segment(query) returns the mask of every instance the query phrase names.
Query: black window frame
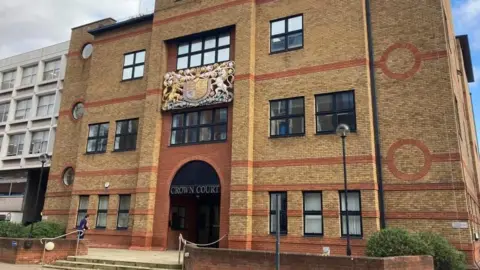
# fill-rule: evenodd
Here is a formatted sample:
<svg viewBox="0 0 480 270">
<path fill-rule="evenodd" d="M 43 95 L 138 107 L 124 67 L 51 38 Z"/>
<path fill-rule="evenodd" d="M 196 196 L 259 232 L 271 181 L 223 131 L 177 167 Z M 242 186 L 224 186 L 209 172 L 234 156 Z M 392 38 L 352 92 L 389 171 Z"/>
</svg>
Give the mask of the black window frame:
<svg viewBox="0 0 480 270">
<path fill-rule="evenodd" d="M 126 230 L 130 227 L 128 227 L 128 221 L 127 223 L 127 227 L 121 227 L 119 226 L 120 214 L 127 214 L 127 220 L 131 219 L 130 218 L 131 199 L 131 194 L 119 194 L 118 208 L 117 213 L 117 218 L 116 229 L 119 230 Z M 121 206 L 122 198 L 128 197 L 130 203 L 128 209 L 121 209 Z"/>
<path fill-rule="evenodd" d="M 127 81 L 142 79 L 144 77 L 145 73 L 145 65 L 147 58 L 146 49 L 144 49 L 140 50 L 126 53 L 123 55 L 123 59 L 122 78 L 122 82 Z M 140 66 L 144 66 L 144 71 L 141 77 L 134 77 L 135 72 L 135 68 Z M 136 57 L 139 52 L 145 52 L 145 54 L 144 61 L 141 63 L 136 63 Z M 123 78 L 124 70 L 128 68 L 132 68 L 131 78 L 125 79 Z M 128 55 L 130 55 L 133 54 L 133 61 L 131 65 L 125 65 L 125 57 Z"/>
<path fill-rule="evenodd" d="M 109 196 L 110 195 L 99 195 L 98 198 L 97 214 L 96 221 L 96 229 L 105 229 L 107 225 L 108 214 Z M 99 214 L 105 214 L 106 216 L 106 222 L 105 226 L 100 226 L 98 225 L 99 219 Z M 106 209 L 100 209 L 100 204 L 101 198 L 105 198 L 105 196 L 107 201 L 107 205 Z"/>
<path fill-rule="evenodd" d="M 282 209 L 280 209 L 280 235 L 287 235 L 288 233 L 288 195 L 286 191 L 281 191 L 283 192 L 269 192 L 269 233 L 272 234 L 276 234 L 276 230 L 272 230 L 272 215 L 276 215 L 276 209 L 272 210 L 273 206 L 272 202 L 272 196 L 275 195 L 279 194 L 283 197 L 284 196 L 285 197 L 280 199 L 283 200 L 282 207 Z"/>
<path fill-rule="evenodd" d="M 78 227 L 80 225 L 81 219 L 78 218 L 80 214 L 85 214 L 82 216 L 85 216 L 88 212 L 89 196 L 90 195 L 80 195 L 79 198 L 79 200 L 77 212 L 77 219 L 76 226 Z M 82 198 L 87 198 L 87 208 L 84 209 L 80 208 L 81 204 Z"/>
<path fill-rule="evenodd" d="M 269 43 L 270 49 L 270 54 L 274 54 L 292 51 L 298 50 L 304 48 L 304 34 L 305 36 L 304 29 L 304 15 L 302 12 L 301 14 L 297 14 L 286 17 L 281 18 L 272 20 L 270 22 L 270 30 L 269 34 L 270 38 L 269 40 L 270 44 Z M 288 31 L 288 19 L 289 19 L 293 18 L 301 16 L 302 20 L 302 29 L 300 30 Z M 302 33 L 302 45 L 298 47 L 290 48 L 288 48 L 288 36 L 292 35 Z M 283 50 L 273 51 L 272 50 L 272 42 L 273 38 L 279 38 L 284 37 L 285 39 L 285 46 Z M 285 21 L 285 31 L 284 33 L 272 35 L 272 27 L 273 23 L 281 21 Z"/>
<path fill-rule="evenodd" d="M 179 41 L 177 45 L 177 50 L 176 61 L 175 66 L 177 71 L 180 70 L 199 67 L 206 65 L 212 65 L 216 63 L 221 63 L 226 62 L 231 60 L 232 56 L 232 32 L 228 29 L 222 31 L 218 30 L 214 32 L 210 32 L 204 33 L 200 35 L 195 35 L 195 36 L 185 40 Z M 204 53 L 214 51 L 215 51 L 215 61 L 212 63 L 204 64 Z M 229 48 L 229 55 L 228 59 L 220 62 L 218 62 L 218 51 Z M 200 65 L 196 66 L 191 66 L 190 60 L 191 56 L 197 54 L 201 54 L 201 60 Z M 215 37 L 216 43 L 214 48 L 205 49 L 205 39 Z M 202 40 L 202 48 L 198 51 L 192 52 L 192 42 Z M 187 67 L 178 69 L 178 59 L 187 56 Z M 219 40 L 221 36 L 227 35 L 228 33 L 229 39 L 229 44 L 227 45 L 219 46 Z M 179 50 L 180 46 L 185 45 L 187 42 L 189 48 L 188 52 L 183 54 L 179 54 Z"/>
<path fill-rule="evenodd" d="M 172 214 L 171 223 L 171 229 L 174 230 L 183 230 L 187 229 L 186 218 L 186 207 L 182 206 L 172 206 L 171 210 Z M 177 209 L 177 213 L 180 213 L 179 209 L 183 209 L 184 216 L 179 215 L 177 216 L 178 220 L 178 221 L 174 219 L 173 212 L 174 209 Z M 180 220 L 183 220 L 183 226 L 181 226 L 181 224 Z"/>
<path fill-rule="evenodd" d="M 315 131 L 317 135 L 326 134 L 336 134 L 336 129 L 339 125 L 338 120 L 338 114 L 347 113 L 353 113 L 355 124 L 353 128 L 349 126 L 351 132 L 356 132 L 357 130 L 356 111 L 355 90 L 351 89 L 351 90 L 340 91 L 336 92 L 317 94 L 315 96 Z M 336 98 L 340 95 L 346 93 L 352 93 L 353 99 L 353 108 L 346 110 L 337 110 L 337 105 Z M 329 96 L 330 94 L 332 97 L 332 111 L 317 112 L 317 97 L 324 96 Z M 325 115 L 333 115 L 332 120 L 333 130 L 323 131 L 318 132 L 318 119 L 317 121 L 318 116 L 323 116 Z"/>
<path fill-rule="evenodd" d="M 115 139 L 114 140 L 113 150 L 114 152 L 135 151 L 136 149 L 137 139 L 139 124 L 139 118 L 131 118 L 133 119 L 128 119 L 120 120 L 116 121 Z M 132 148 L 124 147 L 126 148 L 120 148 L 122 138 L 125 138 L 126 141 L 130 137 L 134 137 L 134 143 Z M 137 121 L 136 125 L 137 127 L 134 133 L 132 132 L 133 133 L 128 132 L 128 126 L 130 121 Z M 122 133 L 118 134 L 117 132 L 119 125 L 119 124 L 127 122 L 127 126 L 126 133 Z M 117 137 L 120 140 L 118 149 L 116 149 L 117 141 Z"/>
<path fill-rule="evenodd" d="M 86 153 L 89 154 L 105 153 L 107 148 L 108 143 L 109 123 L 110 122 L 105 122 L 101 123 L 89 124 L 88 127 L 89 127 L 88 132 L 87 142 L 86 149 Z M 88 143 L 91 139 L 96 141 L 95 146 L 95 151 L 88 151 Z M 97 133 L 94 137 L 90 137 L 90 129 L 94 126 L 98 126 Z M 100 130 L 101 126 L 106 124 L 107 126 L 107 132 L 104 136 L 100 136 Z M 99 142 L 102 139 L 106 139 L 105 141 L 105 145 L 104 150 L 98 150 Z"/>
<path fill-rule="evenodd" d="M 304 223 L 303 230 L 304 236 L 323 236 L 324 234 L 324 226 L 323 205 L 323 195 L 321 191 L 303 191 L 302 195 L 303 197 L 303 225 Z M 322 218 L 321 220 L 322 222 L 322 228 L 321 233 L 307 233 L 306 230 L 306 216 L 310 216 L 308 215 L 314 215 L 318 216 L 319 214 Z M 306 204 L 304 203 L 306 202 L 305 198 L 307 194 L 319 194 L 320 196 L 320 210 L 315 210 L 307 211 L 305 208 Z"/>
<path fill-rule="evenodd" d="M 358 193 L 359 203 L 359 210 L 357 211 L 349 211 L 347 208 L 346 211 L 342 211 L 342 195 L 345 191 L 340 189 L 339 193 L 340 219 L 340 227 L 341 235 L 342 237 L 346 237 L 346 233 L 343 232 L 343 216 L 346 216 L 346 212 L 348 211 L 349 217 L 354 216 L 359 216 L 360 218 L 360 234 L 350 234 L 350 237 L 358 238 L 362 238 L 363 236 L 363 224 L 362 209 L 361 196 L 361 192 L 358 190 L 348 190 L 348 194 L 357 193 Z"/>
<path fill-rule="evenodd" d="M 172 113 L 171 130 L 170 135 L 170 139 L 169 146 L 179 146 L 186 145 L 203 144 L 225 142 L 228 140 L 228 107 L 220 107 L 218 108 L 214 108 L 198 110 L 194 110 L 177 113 Z M 205 111 L 212 111 L 212 124 L 200 124 L 201 113 Z M 200 132 L 201 128 L 211 128 L 211 139 L 207 141 L 200 141 Z M 215 127 L 219 127 L 221 126 L 225 126 L 225 139 L 214 139 L 214 133 Z M 186 142 L 186 136 L 185 135 L 188 129 L 196 129 L 197 131 L 196 142 Z M 183 131 L 183 139 L 182 143 L 172 143 L 173 135 L 174 131 L 179 131 L 179 130 Z M 226 122 L 215 122 L 216 111 L 220 111 L 225 109 L 226 113 Z M 195 125 L 187 126 L 187 115 L 191 113 L 197 113 L 197 124 Z M 183 115 L 183 123 L 181 127 L 174 127 L 174 117 L 177 115 Z"/>
<path fill-rule="evenodd" d="M 272 100 L 269 101 L 269 109 L 270 117 L 269 122 L 270 138 L 294 137 L 297 136 L 304 136 L 305 134 L 306 127 L 305 126 L 305 98 L 306 97 L 302 96 L 300 97 L 296 97 L 280 99 Z M 297 118 L 299 117 L 303 117 L 303 132 L 301 133 L 290 133 L 287 129 L 287 133 L 283 135 L 273 135 L 272 132 L 272 121 L 287 119 L 287 123 L 290 118 Z M 294 100 L 297 99 L 302 99 L 303 103 L 303 113 L 301 114 L 290 114 L 288 113 L 289 109 L 289 102 L 290 100 Z M 272 103 L 277 102 L 281 102 L 283 101 L 287 102 L 286 103 L 286 114 L 281 116 L 272 116 Z"/>
</svg>

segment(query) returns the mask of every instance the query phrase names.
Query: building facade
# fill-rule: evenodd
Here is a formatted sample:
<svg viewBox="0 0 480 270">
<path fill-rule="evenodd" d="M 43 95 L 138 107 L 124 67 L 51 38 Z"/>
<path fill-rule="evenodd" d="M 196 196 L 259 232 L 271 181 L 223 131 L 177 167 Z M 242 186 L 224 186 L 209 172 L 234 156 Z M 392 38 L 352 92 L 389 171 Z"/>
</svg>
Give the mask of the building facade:
<svg viewBox="0 0 480 270">
<path fill-rule="evenodd" d="M 49 162 L 45 163 L 45 171 L 39 184 L 41 165 L 39 156 L 45 153 L 52 156 L 60 104 L 61 94 L 69 45 L 69 41 L 0 60 L 0 192 L 0 219 L 16 222 L 28 222 L 32 218 L 38 215 L 43 203 L 47 182 Z M 38 188 L 42 189 L 39 197 L 40 206 L 35 207 Z"/>
<path fill-rule="evenodd" d="M 468 83 L 473 79 L 467 36 L 454 37 L 449 1 L 339 1 L 237 0 L 156 0 L 155 13 L 120 22 L 108 19 L 73 28 L 56 142 L 43 214 L 73 228 L 86 213 L 91 214 L 91 228 L 87 236 L 92 245 L 138 249 L 177 249 L 179 235 L 193 242 L 210 243 L 221 237 L 220 247 L 263 250 L 275 248 L 275 196 L 280 196 L 281 250 L 288 251 L 344 254 L 347 211 L 354 254 L 363 254 L 368 237 L 383 227 L 398 227 L 416 231 L 428 230 L 440 233 L 468 255 L 471 262 L 478 257 L 478 151 Z M 334 131 L 339 123 L 347 123 L 352 131 L 346 139 L 346 163 L 349 191 L 347 210 L 344 204 L 342 143 Z"/>
</svg>

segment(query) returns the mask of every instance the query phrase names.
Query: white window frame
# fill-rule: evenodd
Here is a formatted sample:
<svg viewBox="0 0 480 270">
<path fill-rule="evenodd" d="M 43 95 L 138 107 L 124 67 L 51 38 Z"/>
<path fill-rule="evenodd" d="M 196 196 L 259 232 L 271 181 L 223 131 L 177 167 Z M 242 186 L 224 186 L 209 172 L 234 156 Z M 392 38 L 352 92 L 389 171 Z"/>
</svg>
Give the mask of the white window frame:
<svg viewBox="0 0 480 270">
<path fill-rule="evenodd" d="M 16 106 L 15 116 L 15 120 L 22 120 L 28 118 L 31 108 L 32 99 L 31 98 L 29 99 L 18 100 Z M 24 108 L 20 106 L 24 104 L 25 104 L 25 108 Z"/>
<path fill-rule="evenodd" d="M 56 79 L 59 77 L 61 59 L 57 59 L 51 61 L 45 62 L 45 66 L 43 74 L 43 79 L 44 81 Z"/>
<path fill-rule="evenodd" d="M 25 137 L 25 133 L 21 134 L 16 134 L 10 135 L 10 138 L 8 147 L 7 156 L 13 156 L 22 155 L 23 151 Z"/>
<path fill-rule="evenodd" d="M 32 154 L 46 153 L 47 151 L 48 142 L 49 136 L 49 130 L 45 130 L 41 131 L 37 131 L 32 133 L 32 137 L 30 147 L 29 153 Z"/>
<path fill-rule="evenodd" d="M 22 73 L 21 85 L 27 85 L 34 84 L 36 80 L 37 73 L 38 67 L 37 65 L 34 66 L 24 67 Z"/>
<path fill-rule="evenodd" d="M 0 106 L 0 122 L 6 122 L 8 119 L 9 110 L 10 106 L 10 102 L 5 102 L 7 103 L 1 103 Z"/>
<path fill-rule="evenodd" d="M 10 70 L 12 71 L 4 72 L 3 73 L 2 80 L 1 84 L 0 89 L 3 90 L 9 89 L 14 87 L 16 76 L 16 70 Z M 8 76 L 9 75 L 10 75 L 12 76 Z M 6 78 L 8 77 L 8 79 Z"/>
<path fill-rule="evenodd" d="M 54 108 L 55 102 L 55 94 L 51 94 L 53 95 L 49 95 L 39 96 L 38 100 L 37 111 L 37 117 L 49 116 L 53 115 Z M 41 111 L 45 110 L 45 112 Z"/>
</svg>

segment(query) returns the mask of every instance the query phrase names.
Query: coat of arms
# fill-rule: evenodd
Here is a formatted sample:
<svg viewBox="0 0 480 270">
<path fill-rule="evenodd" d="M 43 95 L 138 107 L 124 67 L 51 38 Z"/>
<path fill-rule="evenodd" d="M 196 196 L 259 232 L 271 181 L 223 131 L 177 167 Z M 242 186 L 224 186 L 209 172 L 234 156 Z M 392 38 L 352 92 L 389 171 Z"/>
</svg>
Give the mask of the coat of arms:
<svg viewBox="0 0 480 270">
<path fill-rule="evenodd" d="M 206 79 L 199 79 L 197 78 L 196 80 L 190 81 L 185 82 L 184 87 L 184 92 L 183 96 L 185 101 L 190 102 L 195 102 L 200 100 L 204 98 L 208 93 L 208 80 Z"/>
</svg>

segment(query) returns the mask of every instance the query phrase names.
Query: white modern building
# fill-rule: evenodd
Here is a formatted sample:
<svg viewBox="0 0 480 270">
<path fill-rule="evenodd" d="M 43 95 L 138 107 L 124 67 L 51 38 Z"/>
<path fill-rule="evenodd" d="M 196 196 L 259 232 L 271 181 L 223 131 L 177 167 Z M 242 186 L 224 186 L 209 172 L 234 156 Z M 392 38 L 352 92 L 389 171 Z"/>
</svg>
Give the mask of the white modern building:
<svg viewBox="0 0 480 270">
<path fill-rule="evenodd" d="M 39 184 L 41 165 L 39 158 L 42 153 L 52 154 L 57 123 L 65 70 L 69 45 L 69 41 L 61 43 L 0 60 L 0 220 L 10 220 L 14 222 L 27 222 L 37 217 L 42 205 L 36 205 L 38 186 L 40 189 L 39 204 L 43 204 L 48 173 L 49 161 L 45 163 L 42 180 Z"/>
</svg>

